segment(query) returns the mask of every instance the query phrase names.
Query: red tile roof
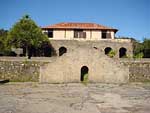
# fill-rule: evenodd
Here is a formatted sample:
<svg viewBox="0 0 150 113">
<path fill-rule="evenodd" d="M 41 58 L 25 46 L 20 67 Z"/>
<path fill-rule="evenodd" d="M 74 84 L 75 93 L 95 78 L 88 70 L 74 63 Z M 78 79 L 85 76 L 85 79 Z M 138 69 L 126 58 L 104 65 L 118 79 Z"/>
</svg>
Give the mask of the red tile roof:
<svg viewBox="0 0 150 113">
<path fill-rule="evenodd" d="M 60 23 L 48 26 L 42 27 L 42 29 L 82 29 L 97 30 L 111 30 L 116 32 L 119 30 L 109 27 L 108 27 L 101 25 L 93 23 L 73 23 L 67 22 L 69 23 Z"/>
</svg>

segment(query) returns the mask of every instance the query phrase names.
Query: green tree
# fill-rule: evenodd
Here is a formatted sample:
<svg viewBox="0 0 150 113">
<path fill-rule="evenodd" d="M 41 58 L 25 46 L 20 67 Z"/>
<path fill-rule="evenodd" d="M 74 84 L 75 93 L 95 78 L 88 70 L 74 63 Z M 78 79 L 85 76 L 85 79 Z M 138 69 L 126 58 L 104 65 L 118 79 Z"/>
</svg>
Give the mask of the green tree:
<svg viewBox="0 0 150 113">
<path fill-rule="evenodd" d="M 29 57 L 29 54 L 28 54 L 31 47 L 37 48 L 41 46 L 43 42 L 48 42 L 48 37 L 42 33 L 41 27 L 40 29 L 33 20 L 27 15 L 26 15 L 22 17 L 10 30 L 8 34 L 8 39 L 7 43 L 12 45 L 12 47 L 19 48 L 26 48 L 26 56 L 28 55 Z"/>
<path fill-rule="evenodd" d="M 144 49 L 143 48 L 144 58 L 150 58 L 150 38 L 145 38 L 143 42 L 143 47 Z"/>
<path fill-rule="evenodd" d="M 3 29 L 0 29 L 0 55 L 4 55 L 7 48 L 6 46 L 7 34 L 8 31 Z"/>
<path fill-rule="evenodd" d="M 133 44 L 133 48 L 134 58 L 142 58 L 142 57 L 146 58 L 150 58 L 150 39 L 146 38 L 142 41 L 144 42 L 141 42 L 134 40 Z"/>
<path fill-rule="evenodd" d="M 142 43 L 138 41 L 134 40 L 133 43 L 133 57 L 136 58 L 140 58 L 144 56 L 140 56 L 143 54 L 143 50 L 144 48 L 143 43 Z"/>
</svg>

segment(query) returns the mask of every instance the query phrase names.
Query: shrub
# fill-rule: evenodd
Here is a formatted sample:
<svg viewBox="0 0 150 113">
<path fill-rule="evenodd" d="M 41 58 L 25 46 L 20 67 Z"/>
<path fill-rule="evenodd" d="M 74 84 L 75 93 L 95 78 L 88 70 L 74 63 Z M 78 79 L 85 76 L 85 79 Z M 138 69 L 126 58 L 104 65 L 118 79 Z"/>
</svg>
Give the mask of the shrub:
<svg viewBox="0 0 150 113">
<path fill-rule="evenodd" d="M 143 52 L 141 52 L 133 56 L 133 58 L 143 58 L 144 55 Z"/>
<path fill-rule="evenodd" d="M 108 53 L 108 56 L 112 58 L 116 55 L 116 51 L 112 50 Z"/>
<path fill-rule="evenodd" d="M 88 81 L 88 74 L 85 74 L 84 76 L 84 80 L 81 82 L 85 85 L 87 85 Z"/>
</svg>

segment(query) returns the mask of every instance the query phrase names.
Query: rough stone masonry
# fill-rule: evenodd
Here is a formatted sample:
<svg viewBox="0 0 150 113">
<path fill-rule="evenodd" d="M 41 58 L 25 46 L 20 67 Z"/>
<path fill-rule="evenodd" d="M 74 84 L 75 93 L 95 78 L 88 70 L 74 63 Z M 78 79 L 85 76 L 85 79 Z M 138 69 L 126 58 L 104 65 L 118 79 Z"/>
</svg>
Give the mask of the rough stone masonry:
<svg viewBox="0 0 150 113">
<path fill-rule="evenodd" d="M 150 59 L 145 59 L 137 60 L 125 58 L 125 60 L 118 58 L 118 50 L 117 48 L 123 47 L 127 48 L 127 54 L 131 54 L 132 52 L 131 43 L 127 42 L 129 43 L 121 42 L 111 43 L 111 41 L 104 41 L 100 42 L 96 41 L 51 41 L 51 43 L 55 50 L 55 56 L 49 57 L 32 57 L 31 59 L 27 59 L 24 57 L 0 57 L 0 79 L 10 79 L 10 81 L 38 81 L 44 83 L 64 83 L 77 82 L 81 82 L 82 78 L 82 70 L 86 70 L 86 74 L 88 74 L 88 81 L 91 82 L 114 83 L 125 83 L 131 81 L 150 81 Z M 115 58 L 111 58 L 106 55 L 105 54 L 104 50 L 108 45 L 112 48 L 117 51 Z M 66 52 L 60 55 L 59 50 L 60 47 L 66 47 Z"/>
<path fill-rule="evenodd" d="M 11 81 L 22 81 L 26 82 L 31 81 L 35 81 L 37 82 L 42 80 L 40 76 L 40 68 L 46 68 L 47 65 L 52 64 L 52 62 L 56 61 L 56 58 L 33 58 L 30 60 L 24 60 L 27 59 L 23 57 L 21 58 L 11 57 L 7 58 L 5 57 L 1 57 L 0 60 L 0 79 L 8 79 Z M 121 64 L 127 66 L 129 70 L 129 77 L 127 81 L 136 82 L 134 81 L 142 82 L 146 82 L 150 81 L 150 59 L 118 59 L 118 60 Z M 72 79 L 71 76 L 69 76 L 70 80 L 69 78 L 70 81 L 67 82 L 80 82 L 80 72 L 78 72 L 78 77 L 76 81 L 72 81 L 71 80 Z M 77 66 L 72 64 L 69 64 L 74 66 L 74 68 L 77 68 Z M 107 59 L 106 57 L 105 60 Z M 103 80 L 102 82 L 104 82 Z M 46 77 L 45 78 L 46 80 Z"/>
</svg>

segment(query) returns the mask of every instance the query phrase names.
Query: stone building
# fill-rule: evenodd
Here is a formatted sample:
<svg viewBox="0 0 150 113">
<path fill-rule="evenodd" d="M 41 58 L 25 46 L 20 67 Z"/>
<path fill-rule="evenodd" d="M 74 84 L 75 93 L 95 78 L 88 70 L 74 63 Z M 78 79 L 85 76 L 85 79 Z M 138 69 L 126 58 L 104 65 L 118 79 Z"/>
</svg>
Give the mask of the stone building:
<svg viewBox="0 0 150 113">
<path fill-rule="evenodd" d="M 132 43 L 131 39 L 116 39 L 115 37 L 115 33 L 119 30 L 112 28 L 93 23 L 59 23 L 53 25 L 47 26 L 42 28 L 43 32 L 44 33 L 48 35 L 51 45 L 51 51 L 50 53 L 52 57 L 53 55 L 51 62 L 45 66 L 40 69 L 41 73 L 40 78 L 40 82 L 60 83 L 71 82 L 77 82 L 84 81 L 84 77 L 87 73 L 88 75 L 88 80 L 91 82 L 97 82 L 116 83 L 120 83 L 127 82 L 128 80 L 129 71 L 128 68 L 121 64 L 118 60 L 118 58 L 126 57 L 128 56 L 132 56 Z M 113 59 L 112 57 L 111 59 L 109 55 L 110 51 L 113 51 Z"/>
</svg>

